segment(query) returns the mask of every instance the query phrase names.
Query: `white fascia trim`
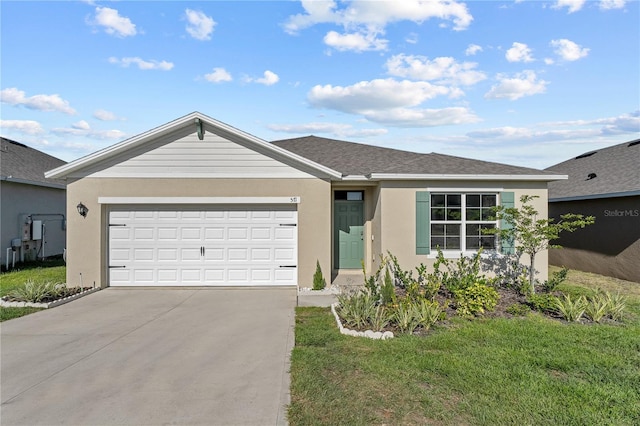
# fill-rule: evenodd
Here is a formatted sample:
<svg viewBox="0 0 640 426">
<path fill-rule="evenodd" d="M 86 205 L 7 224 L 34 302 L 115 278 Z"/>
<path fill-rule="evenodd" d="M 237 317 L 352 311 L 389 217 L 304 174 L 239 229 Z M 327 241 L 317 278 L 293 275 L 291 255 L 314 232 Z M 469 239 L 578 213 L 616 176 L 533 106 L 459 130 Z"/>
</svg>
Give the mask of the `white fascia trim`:
<svg viewBox="0 0 640 426">
<path fill-rule="evenodd" d="M 368 181 L 370 180 L 367 176 L 363 175 L 347 175 L 341 178 L 342 181 Z"/>
<path fill-rule="evenodd" d="M 288 197 L 98 197 L 98 204 L 298 204 L 302 201 L 300 196 L 290 196 Z"/>
<path fill-rule="evenodd" d="M 551 181 L 568 179 L 568 175 L 498 175 L 462 174 L 399 174 L 373 173 L 370 176 L 371 179 L 386 180 L 480 180 L 511 181 Z"/>
<path fill-rule="evenodd" d="M 49 183 L 33 181 L 25 179 L 15 178 L 9 176 L 5 177 L 3 176 L 0 180 L 4 181 L 30 185 L 49 188 L 60 189 L 66 189 L 66 185 L 62 184 L 53 183 Z"/>
<path fill-rule="evenodd" d="M 66 177 L 72 172 L 94 164 L 142 144 L 153 138 L 161 137 L 191 123 L 195 124 L 196 119 L 200 119 L 205 124 L 213 127 L 219 132 L 240 138 L 295 161 L 317 170 L 334 178 L 341 178 L 341 173 L 307 159 L 240 130 L 198 112 L 194 112 L 185 116 L 113 145 L 81 158 L 58 168 L 45 172 L 45 177 L 50 178 Z"/>
</svg>

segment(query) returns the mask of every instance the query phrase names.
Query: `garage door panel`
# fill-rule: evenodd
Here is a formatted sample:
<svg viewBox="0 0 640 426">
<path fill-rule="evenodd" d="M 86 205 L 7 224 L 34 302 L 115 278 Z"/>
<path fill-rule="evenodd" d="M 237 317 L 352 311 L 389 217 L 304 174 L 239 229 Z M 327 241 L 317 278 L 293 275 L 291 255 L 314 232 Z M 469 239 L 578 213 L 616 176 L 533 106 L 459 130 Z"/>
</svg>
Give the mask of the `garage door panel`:
<svg viewBox="0 0 640 426">
<path fill-rule="evenodd" d="M 225 229 L 222 227 L 206 227 L 204 231 L 204 237 L 205 241 L 224 241 L 225 239 Z"/>
<path fill-rule="evenodd" d="M 155 256 L 154 255 L 156 251 L 152 248 L 147 248 L 143 249 L 137 249 L 133 250 L 134 256 L 133 255 L 133 260 L 134 262 L 145 261 L 151 261 L 155 260 Z"/>
<path fill-rule="evenodd" d="M 202 230 L 201 228 L 191 227 L 183 227 L 180 231 L 180 235 L 182 240 L 185 241 L 194 241 L 198 242 L 201 241 L 202 237 Z"/>
<path fill-rule="evenodd" d="M 194 248 L 184 248 L 180 249 L 180 259 L 183 261 L 191 261 L 200 262 L 202 257 L 200 248 Z"/>
<path fill-rule="evenodd" d="M 178 238 L 179 232 L 177 227 L 159 227 L 158 230 L 157 237 L 158 235 L 158 240 L 163 241 L 172 241 L 174 242 L 179 240 Z"/>
<path fill-rule="evenodd" d="M 174 286 L 227 285 L 295 285 L 297 281 L 297 211 L 284 209 L 292 206 L 271 208 L 261 207 L 254 208 L 240 207 L 179 210 L 158 206 L 154 209 L 145 205 L 144 210 L 120 209 L 109 212 L 109 228 L 109 244 L 110 286 L 133 286 L 156 285 Z"/>
</svg>

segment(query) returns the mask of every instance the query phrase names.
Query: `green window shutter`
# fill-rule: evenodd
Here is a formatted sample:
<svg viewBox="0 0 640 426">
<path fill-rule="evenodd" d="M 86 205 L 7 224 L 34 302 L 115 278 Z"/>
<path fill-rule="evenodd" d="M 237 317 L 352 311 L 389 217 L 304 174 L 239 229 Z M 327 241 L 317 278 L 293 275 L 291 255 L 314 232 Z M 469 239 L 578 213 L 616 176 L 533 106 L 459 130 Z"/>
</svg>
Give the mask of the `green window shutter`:
<svg viewBox="0 0 640 426">
<path fill-rule="evenodd" d="M 515 207 L 514 196 L 514 192 L 502 192 L 500 195 L 501 205 L 505 208 L 511 208 Z M 515 247 L 513 239 L 503 239 L 500 241 L 501 251 L 502 254 L 515 254 Z M 501 229 L 511 229 L 512 225 L 505 221 L 501 220 L 499 225 Z"/>
<path fill-rule="evenodd" d="M 416 254 L 430 254 L 430 192 L 426 191 L 418 191 L 416 194 Z"/>
</svg>

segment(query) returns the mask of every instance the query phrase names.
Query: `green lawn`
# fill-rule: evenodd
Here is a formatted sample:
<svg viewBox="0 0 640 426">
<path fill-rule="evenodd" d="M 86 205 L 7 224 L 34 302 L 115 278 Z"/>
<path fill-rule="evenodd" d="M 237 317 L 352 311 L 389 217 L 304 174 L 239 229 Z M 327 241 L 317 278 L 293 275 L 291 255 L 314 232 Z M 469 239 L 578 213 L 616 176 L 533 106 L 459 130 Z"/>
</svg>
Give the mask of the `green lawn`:
<svg viewBox="0 0 640 426">
<path fill-rule="evenodd" d="M 627 322 L 623 325 L 592 325 L 570 324 L 534 314 L 517 319 L 452 320 L 449 325 L 436 327 L 427 337 L 403 336 L 387 341 L 377 341 L 340 335 L 329 310 L 322 308 L 297 308 L 296 345 L 292 354 L 292 403 L 288 412 L 291 425 L 377 424 L 512 425 L 640 425 L 640 285 L 598 276 L 590 277 L 572 270 L 562 289 L 578 291 L 599 287 L 611 291 L 618 291 L 629 296 Z"/>
<path fill-rule="evenodd" d="M 27 266 L 15 271 L 5 272 L 0 274 L 0 297 L 4 296 L 13 289 L 23 284 L 28 280 L 31 279 L 37 282 L 44 282 L 49 281 L 62 283 L 66 282 L 66 268 L 62 261 L 49 262 L 39 263 Z M 37 308 L 6 308 L 2 307 L 0 310 L 0 321 L 8 320 L 32 313 L 41 310 Z"/>
</svg>

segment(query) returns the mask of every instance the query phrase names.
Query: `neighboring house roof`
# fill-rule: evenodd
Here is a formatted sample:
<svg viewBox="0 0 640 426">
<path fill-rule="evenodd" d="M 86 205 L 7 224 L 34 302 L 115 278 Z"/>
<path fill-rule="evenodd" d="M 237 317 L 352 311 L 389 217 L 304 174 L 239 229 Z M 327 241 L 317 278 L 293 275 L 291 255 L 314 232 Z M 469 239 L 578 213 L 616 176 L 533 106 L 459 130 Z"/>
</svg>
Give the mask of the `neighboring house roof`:
<svg viewBox="0 0 640 426">
<path fill-rule="evenodd" d="M 585 153 L 574 158 L 549 167 L 547 171 L 566 174 L 570 177 L 566 180 L 561 182 L 553 182 L 549 184 L 549 201 L 566 201 L 582 199 L 605 198 L 623 196 L 640 195 L 640 139 L 631 141 Z"/>
<path fill-rule="evenodd" d="M 550 180 L 565 178 L 556 173 L 527 168 L 433 153 L 423 154 L 312 136 L 276 141 L 271 143 L 340 172 L 344 176 L 363 176 L 369 178 L 405 178 L 420 178 L 431 179 L 435 178 L 494 177 L 502 179 L 521 179 Z"/>
<path fill-rule="evenodd" d="M 61 188 L 65 188 L 65 184 L 64 180 L 54 179 L 46 179 L 44 174 L 47 171 L 66 164 L 66 162 L 20 143 L 0 136 L 0 168 L 1 180 L 33 185 Z"/>
</svg>

